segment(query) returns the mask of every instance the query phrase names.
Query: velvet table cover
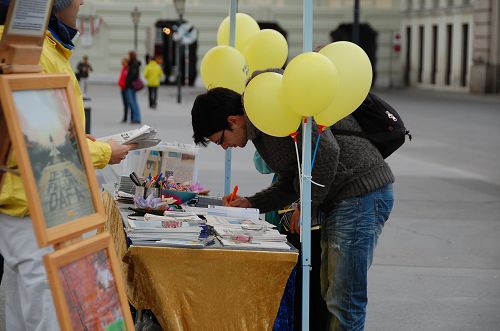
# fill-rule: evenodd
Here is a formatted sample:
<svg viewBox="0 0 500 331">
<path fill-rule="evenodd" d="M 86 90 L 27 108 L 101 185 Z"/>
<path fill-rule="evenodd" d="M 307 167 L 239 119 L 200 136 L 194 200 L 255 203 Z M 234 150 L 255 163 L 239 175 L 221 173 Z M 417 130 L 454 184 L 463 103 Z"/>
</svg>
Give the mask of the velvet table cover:
<svg viewBox="0 0 500 331">
<path fill-rule="evenodd" d="M 215 249 L 203 249 L 133 246 L 127 248 L 126 240 L 120 211 L 112 197 L 107 193 L 103 193 L 103 200 L 108 218 L 104 228 L 112 234 L 118 257 L 122 261 L 121 265 L 129 301 L 137 309 L 151 309 L 164 330 L 271 330 L 273 325 L 287 280 L 298 259 L 297 252 L 281 252 Z"/>
</svg>

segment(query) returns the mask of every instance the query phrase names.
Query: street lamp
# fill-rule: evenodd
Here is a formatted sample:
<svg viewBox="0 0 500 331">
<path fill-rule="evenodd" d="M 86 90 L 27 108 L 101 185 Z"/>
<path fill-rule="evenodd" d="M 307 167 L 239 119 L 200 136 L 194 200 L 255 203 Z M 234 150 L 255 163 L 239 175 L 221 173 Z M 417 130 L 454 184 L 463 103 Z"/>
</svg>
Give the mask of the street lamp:
<svg viewBox="0 0 500 331">
<path fill-rule="evenodd" d="M 352 30 L 352 42 L 358 45 L 360 44 L 360 31 L 359 23 L 360 7 L 359 0 L 355 0 L 354 3 L 354 14 Z"/>
<path fill-rule="evenodd" d="M 132 12 L 131 11 L 131 15 L 134 27 L 134 51 L 137 52 L 138 33 L 138 26 L 141 14 L 141 13 L 136 6 Z"/>
<path fill-rule="evenodd" d="M 181 68 L 180 64 L 181 58 L 180 60 L 181 54 L 181 40 L 176 40 L 177 53 L 177 102 L 181 104 L 181 72 L 180 68 Z M 174 4 L 174 5 L 179 16 L 179 21 L 177 25 L 177 29 L 180 29 L 179 28 L 182 23 L 182 21 L 185 9 L 185 0 L 173 0 Z"/>
<path fill-rule="evenodd" d="M 173 0 L 176 10 L 179 16 L 179 21 L 183 21 L 182 20 L 184 14 L 185 8 L 185 0 Z"/>
</svg>

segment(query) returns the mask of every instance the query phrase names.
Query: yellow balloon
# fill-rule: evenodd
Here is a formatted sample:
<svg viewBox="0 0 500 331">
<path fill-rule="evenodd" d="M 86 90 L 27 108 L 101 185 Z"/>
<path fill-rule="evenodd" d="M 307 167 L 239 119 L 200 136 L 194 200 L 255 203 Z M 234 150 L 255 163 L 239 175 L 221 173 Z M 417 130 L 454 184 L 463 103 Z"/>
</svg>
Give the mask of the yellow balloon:
<svg viewBox="0 0 500 331">
<path fill-rule="evenodd" d="M 368 94 L 372 83 L 372 69 L 370 61 L 368 57 L 361 47 L 353 43 L 345 41 L 330 43 L 318 52 L 324 55 L 337 67 L 340 84 L 340 88 L 335 95 L 333 103 L 324 111 L 314 116 L 315 121 L 321 125 L 330 126 L 351 113 L 359 107 Z"/>
<path fill-rule="evenodd" d="M 281 68 L 287 60 L 288 54 L 288 45 L 286 40 L 280 32 L 270 29 L 263 29 L 250 38 L 243 52 L 248 65 L 250 74 L 256 70 L 261 70 L 269 68 Z"/>
<path fill-rule="evenodd" d="M 209 89 L 216 87 L 225 87 L 240 93 L 244 91 L 247 78 L 248 68 L 246 64 L 245 59 L 241 53 L 234 48 L 227 46 L 216 46 L 208 51 L 203 58 L 200 67 L 201 78 L 206 88 Z"/>
<path fill-rule="evenodd" d="M 235 47 L 242 53 L 249 39 L 255 34 L 260 31 L 260 29 L 256 21 L 250 16 L 246 14 L 242 13 L 236 13 L 235 36 Z M 223 20 L 219 26 L 217 33 L 217 45 L 229 45 L 230 19 L 229 15 Z"/>
<path fill-rule="evenodd" d="M 312 116 L 326 109 L 333 100 L 334 92 L 338 89 L 339 83 L 337 70 L 330 60 L 324 56 L 320 54 L 312 52 L 307 52 L 299 55 L 292 60 L 287 66 L 284 72 L 283 79 L 283 90 L 286 101 L 293 111 L 304 116 Z"/>
<path fill-rule="evenodd" d="M 265 72 L 254 77 L 247 86 L 243 98 L 244 107 L 246 113 L 253 125 L 261 131 L 269 135 L 277 137 L 285 137 L 296 131 L 301 122 L 301 116 L 286 109 L 281 88 L 282 84 L 282 75 L 272 72 Z"/>
</svg>

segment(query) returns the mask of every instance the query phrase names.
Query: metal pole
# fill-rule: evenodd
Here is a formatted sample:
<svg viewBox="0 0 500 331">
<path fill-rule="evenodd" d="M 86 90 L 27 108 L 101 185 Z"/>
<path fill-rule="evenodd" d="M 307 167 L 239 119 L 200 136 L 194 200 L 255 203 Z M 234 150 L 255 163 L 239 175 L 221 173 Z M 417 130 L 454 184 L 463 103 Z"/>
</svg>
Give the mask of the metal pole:
<svg viewBox="0 0 500 331">
<path fill-rule="evenodd" d="M 181 45 L 179 41 L 176 41 L 177 53 L 177 103 L 181 103 L 181 65 L 180 67 L 181 61 Z"/>
<path fill-rule="evenodd" d="M 311 179 L 311 155 L 312 117 L 308 117 L 303 125 L 302 166 L 303 171 L 302 182 L 301 211 L 300 226 L 301 230 L 302 256 L 302 330 L 309 331 L 310 283 L 311 255 L 311 182 L 306 178 Z M 304 0 L 303 19 L 303 51 L 308 52 L 312 51 L 313 31 L 313 0 Z"/>
<path fill-rule="evenodd" d="M 182 83 L 181 78 L 182 71 L 181 70 L 181 49 L 182 45 L 180 40 L 176 40 L 177 52 L 177 103 L 181 103 L 181 87 Z M 182 15 L 179 15 L 179 21 L 177 26 L 178 30 L 179 28 L 182 23 Z"/>
<path fill-rule="evenodd" d="M 359 23 L 360 7 L 359 0 L 355 0 L 354 3 L 354 15 L 352 31 L 352 42 L 359 45 L 360 39 Z"/>
<path fill-rule="evenodd" d="M 225 172 L 224 191 L 224 195 L 228 195 L 231 191 L 231 166 L 232 152 L 232 148 L 228 148 L 225 152 Z M 234 47 L 235 45 L 235 39 L 236 19 L 236 15 L 238 4 L 238 0 L 231 0 L 230 7 L 230 21 L 229 42 L 229 46 Z"/>
<path fill-rule="evenodd" d="M 185 67 L 184 74 L 184 85 L 187 86 L 189 85 L 189 45 L 184 45 L 184 63 Z"/>
<path fill-rule="evenodd" d="M 137 54 L 138 35 L 138 23 L 134 23 L 134 50 Z"/>
</svg>

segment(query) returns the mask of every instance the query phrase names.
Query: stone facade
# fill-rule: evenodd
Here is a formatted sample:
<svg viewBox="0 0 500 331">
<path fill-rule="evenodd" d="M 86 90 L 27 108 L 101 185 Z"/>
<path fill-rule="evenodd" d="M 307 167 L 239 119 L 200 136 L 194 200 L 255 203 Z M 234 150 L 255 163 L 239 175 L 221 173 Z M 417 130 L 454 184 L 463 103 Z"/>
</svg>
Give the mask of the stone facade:
<svg viewBox="0 0 500 331">
<path fill-rule="evenodd" d="M 120 67 L 120 61 L 134 46 L 134 28 L 131 17 L 131 13 L 136 5 L 141 13 L 138 28 L 138 57 L 144 60 L 144 54 L 153 52 L 156 37 L 154 25 L 158 20 L 176 20 L 178 17 L 172 0 L 86 0 L 80 11 L 80 28 L 83 27 L 84 32 L 78 43 L 72 60 L 75 66 L 84 54 L 88 55 L 95 70 L 89 79 L 112 81 L 117 80 Z M 376 86 L 384 87 L 402 84 L 399 55 L 392 47 L 393 35 L 400 30 L 400 0 L 361 0 L 360 23 L 369 23 L 372 29 L 377 32 L 376 45 L 376 63 L 377 77 Z M 302 17 L 303 5 L 301 0 L 239 0 L 238 11 L 249 14 L 259 21 L 275 21 L 288 32 L 289 60 L 302 52 Z M 184 18 L 194 25 L 198 30 L 198 68 L 203 56 L 208 50 L 216 45 L 216 35 L 219 24 L 229 13 L 230 0 L 191 0 L 186 2 Z M 313 46 L 330 42 L 330 32 L 338 28 L 340 24 L 353 23 L 353 0 L 321 0 L 314 1 L 313 36 Z M 93 37 L 89 37 L 89 31 L 94 31 Z M 90 21 L 94 21 L 94 29 Z"/>
</svg>

